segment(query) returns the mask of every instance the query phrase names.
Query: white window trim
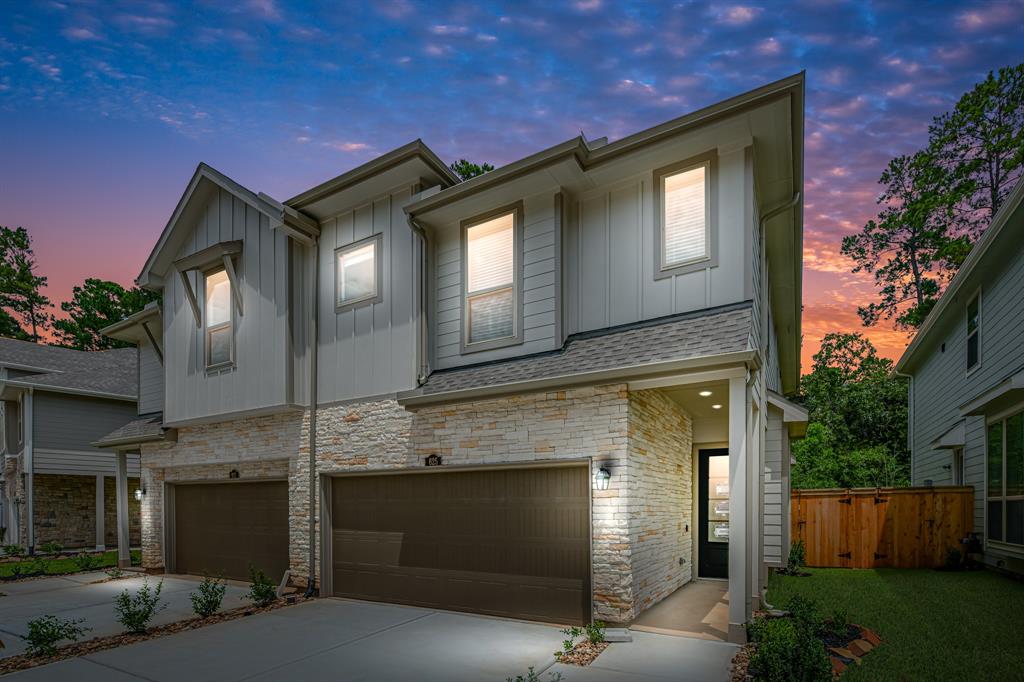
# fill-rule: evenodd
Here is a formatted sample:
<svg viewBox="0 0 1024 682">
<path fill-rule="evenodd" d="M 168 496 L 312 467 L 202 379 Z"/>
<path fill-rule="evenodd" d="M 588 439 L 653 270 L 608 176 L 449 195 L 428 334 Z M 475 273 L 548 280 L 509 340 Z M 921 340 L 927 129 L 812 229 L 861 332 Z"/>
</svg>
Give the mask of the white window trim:
<svg viewBox="0 0 1024 682">
<path fill-rule="evenodd" d="M 717 185 L 717 174 L 718 158 L 717 149 L 697 156 L 654 170 L 652 177 L 653 196 L 654 246 L 655 280 L 718 266 Z M 704 256 L 679 263 L 666 264 L 664 260 L 664 217 L 665 203 L 662 189 L 665 177 L 697 168 L 701 166 L 705 167 L 705 227 L 706 251 Z"/>
<path fill-rule="evenodd" d="M 1007 433 L 1006 422 L 1008 418 L 1024 412 L 1024 402 L 996 416 L 987 418 L 985 422 L 984 435 L 984 472 L 983 535 L 986 547 L 997 548 L 1005 552 L 1024 557 L 1024 544 L 1011 543 L 1002 539 L 996 540 L 989 537 L 989 501 L 996 501 L 1003 502 L 1001 527 L 1004 539 L 1006 535 L 1006 501 L 1024 501 L 1024 495 L 1005 496 L 1007 479 L 1006 475 L 1007 455 L 1006 451 Z M 989 427 L 997 423 L 1002 424 L 1002 470 L 1001 477 L 1003 489 L 1003 495 L 992 498 L 989 493 Z"/>
<path fill-rule="evenodd" d="M 209 276 L 221 271 L 228 273 L 225 265 L 216 265 L 198 272 L 202 279 L 203 323 L 202 328 L 203 336 L 204 362 L 207 373 L 215 373 L 235 366 L 236 356 L 235 342 L 236 326 L 236 307 L 234 303 L 236 294 L 233 290 L 235 285 L 232 277 L 228 277 L 228 284 L 231 289 L 228 307 L 230 317 L 228 321 L 211 327 L 207 323 L 207 299 L 206 284 Z M 230 329 L 229 361 L 214 364 L 210 364 L 210 332 L 220 330 L 226 328 Z"/>
<path fill-rule="evenodd" d="M 965 485 L 965 477 L 964 446 L 951 449 L 951 476 L 953 485 L 960 486 Z"/>
<path fill-rule="evenodd" d="M 334 300 L 336 313 L 344 312 L 358 307 L 380 303 L 383 299 L 383 235 L 379 233 L 342 246 L 334 250 Z M 341 275 L 340 270 L 340 257 L 345 253 L 359 249 L 371 242 L 375 242 L 374 251 L 374 269 L 375 273 L 374 292 L 361 298 L 340 302 Z"/>
<path fill-rule="evenodd" d="M 524 204 L 522 200 L 466 219 L 460 223 L 461 257 L 460 293 L 461 303 L 460 328 L 460 353 L 465 354 L 507 347 L 522 344 L 524 340 L 522 313 Z M 468 289 L 468 232 L 470 228 L 509 213 L 513 214 L 513 280 L 511 284 L 513 300 L 513 332 L 511 336 L 470 343 L 469 338 L 470 326 L 469 322 L 470 296 Z M 476 296 L 508 288 L 508 284 L 472 292 Z"/>
<path fill-rule="evenodd" d="M 980 286 L 972 294 L 968 299 L 964 307 L 964 330 L 967 332 L 968 316 L 968 312 L 971 302 L 977 299 L 978 309 L 978 323 L 973 335 L 977 337 L 978 341 L 978 351 L 977 362 L 971 367 L 966 366 L 968 350 L 971 333 L 966 333 L 965 336 L 964 357 L 966 370 L 964 376 L 970 376 L 982 367 L 983 363 L 981 341 L 981 331 L 983 322 L 982 293 Z"/>
</svg>

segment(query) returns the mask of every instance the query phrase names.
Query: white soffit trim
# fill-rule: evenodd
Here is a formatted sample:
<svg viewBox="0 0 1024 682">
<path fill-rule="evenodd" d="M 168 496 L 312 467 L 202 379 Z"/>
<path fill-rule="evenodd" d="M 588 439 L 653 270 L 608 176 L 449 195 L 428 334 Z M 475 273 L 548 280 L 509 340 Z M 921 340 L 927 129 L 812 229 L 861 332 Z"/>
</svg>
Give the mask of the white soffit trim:
<svg viewBox="0 0 1024 682">
<path fill-rule="evenodd" d="M 936 449 L 953 449 L 963 447 L 966 441 L 966 429 L 964 420 L 961 420 L 932 442 L 931 446 Z"/>
<path fill-rule="evenodd" d="M 769 404 L 775 407 L 783 412 L 783 421 L 787 423 L 805 423 L 809 421 L 809 414 L 807 409 L 785 398 L 774 391 L 768 390 L 767 395 Z"/>
</svg>

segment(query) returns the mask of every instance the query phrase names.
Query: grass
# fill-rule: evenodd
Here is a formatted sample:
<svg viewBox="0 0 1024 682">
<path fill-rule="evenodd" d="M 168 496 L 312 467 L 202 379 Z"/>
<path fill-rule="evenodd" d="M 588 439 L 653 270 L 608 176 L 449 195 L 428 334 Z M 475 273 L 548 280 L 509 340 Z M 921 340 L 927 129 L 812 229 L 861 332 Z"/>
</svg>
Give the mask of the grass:
<svg viewBox="0 0 1024 682">
<path fill-rule="evenodd" d="M 880 647 L 866 656 L 861 666 L 851 668 L 843 677 L 844 682 L 858 680 L 1006 680 L 1022 678 L 1021 662 L 1024 656 L 1024 584 L 988 571 L 966 572 L 942 572 L 930 570 L 891 569 L 860 570 L 846 569 L 808 569 L 812 577 L 773 576 L 769 582 L 768 599 L 774 606 L 783 608 L 792 596 L 799 595 L 816 601 L 820 614 L 827 615 L 837 608 L 847 609 L 851 622 L 874 629 L 884 641 Z"/>
<path fill-rule="evenodd" d="M 45 575 L 60 575 L 78 572 L 79 569 L 74 557 L 49 558 L 40 557 L 45 562 Z M 117 550 L 112 550 L 99 555 L 101 559 L 92 570 L 100 570 L 117 566 Z M 31 560 L 0 563 L 0 577 L 10 577 L 14 572 L 14 566 L 27 565 Z M 141 563 L 141 553 L 137 551 L 131 551 L 132 565 L 137 565 Z"/>
</svg>

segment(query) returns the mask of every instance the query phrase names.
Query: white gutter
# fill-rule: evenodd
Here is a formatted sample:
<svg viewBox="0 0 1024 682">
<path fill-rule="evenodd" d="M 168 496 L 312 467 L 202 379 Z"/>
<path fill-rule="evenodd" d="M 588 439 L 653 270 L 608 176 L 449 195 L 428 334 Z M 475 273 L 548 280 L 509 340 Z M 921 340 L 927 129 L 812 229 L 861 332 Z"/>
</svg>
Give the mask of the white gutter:
<svg viewBox="0 0 1024 682">
<path fill-rule="evenodd" d="M 34 462 L 33 451 L 34 445 L 33 430 L 33 420 L 34 416 L 33 405 L 33 390 L 30 386 L 23 395 L 21 408 L 22 412 L 23 446 L 24 459 L 23 463 L 26 479 L 26 542 L 29 554 L 34 554 L 35 537 L 34 518 Z"/>
</svg>

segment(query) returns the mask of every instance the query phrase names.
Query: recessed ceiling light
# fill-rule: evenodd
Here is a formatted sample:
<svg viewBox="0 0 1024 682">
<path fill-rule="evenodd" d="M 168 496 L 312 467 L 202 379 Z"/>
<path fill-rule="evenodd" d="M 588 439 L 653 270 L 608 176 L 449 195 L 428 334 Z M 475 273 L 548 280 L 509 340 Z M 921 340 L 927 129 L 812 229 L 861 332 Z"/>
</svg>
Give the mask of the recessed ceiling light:
<svg viewBox="0 0 1024 682">
<path fill-rule="evenodd" d="M 698 393 L 702 397 L 708 397 L 712 395 L 712 391 L 708 390 L 703 390 Z"/>
<path fill-rule="evenodd" d="M 711 407 L 716 410 L 721 409 L 723 405 L 719 404 L 713 404 Z"/>
</svg>

